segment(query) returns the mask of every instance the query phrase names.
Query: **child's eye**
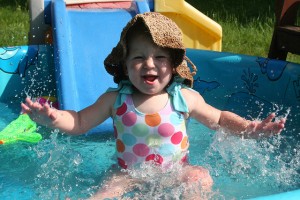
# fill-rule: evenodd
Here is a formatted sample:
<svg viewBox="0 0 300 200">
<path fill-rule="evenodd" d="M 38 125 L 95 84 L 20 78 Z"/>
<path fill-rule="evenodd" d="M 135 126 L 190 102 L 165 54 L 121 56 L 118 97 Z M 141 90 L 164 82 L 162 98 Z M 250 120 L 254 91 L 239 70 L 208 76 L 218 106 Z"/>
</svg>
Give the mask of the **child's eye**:
<svg viewBox="0 0 300 200">
<path fill-rule="evenodd" d="M 134 56 L 133 59 L 136 60 L 144 58 L 141 56 Z"/>
<path fill-rule="evenodd" d="M 157 59 L 162 59 L 166 58 L 166 56 L 162 55 L 156 56 Z"/>
<path fill-rule="evenodd" d="M 166 61 L 170 58 L 168 56 L 164 55 L 160 55 L 156 56 L 156 59 L 160 61 Z"/>
</svg>

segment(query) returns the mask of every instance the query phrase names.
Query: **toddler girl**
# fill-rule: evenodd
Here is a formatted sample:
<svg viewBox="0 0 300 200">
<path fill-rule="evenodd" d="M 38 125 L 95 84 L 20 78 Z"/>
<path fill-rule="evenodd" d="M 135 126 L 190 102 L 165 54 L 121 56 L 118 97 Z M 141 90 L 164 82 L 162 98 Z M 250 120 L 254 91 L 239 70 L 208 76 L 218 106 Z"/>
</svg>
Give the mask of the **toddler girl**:
<svg viewBox="0 0 300 200">
<path fill-rule="evenodd" d="M 121 34 L 120 41 L 104 61 L 107 72 L 113 76 L 118 88 L 109 90 L 100 96 L 96 102 L 88 107 L 78 112 L 70 110 L 58 110 L 46 104 L 42 105 L 27 98 L 26 103 L 21 105 L 25 113 L 38 123 L 48 127 L 57 128 L 61 131 L 72 135 L 81 134 L 98 125 L 108 118 L 112 117 L 116 140 L 117 162 L 121 168 L 128 169 L 138 167 L 141 163 L 150 162 L 154 163 L 163 169 L 168 168 L 171 164 L 178 163 L 182 165 L 182 169 L 177 178 L 181 182 L 193 185 L 198 182 L 203 190 L 210 190 L 213 182 L 207 170 L 199 166 L 191 166 L 187 159 L 189 143 L 186 127 L 187 119 L 191 117 L 210 128 L 215 130 L 221 128 L 226 129 L 231 133 L 248 137 L 258 137 L 261 133 L 268 135 L 280 133 L 284 129 L 285 119 L 274 121 L 275 113 L 270 114 L 264 121 L 249 121 L 231 112 L 219 110 L 207 104 L 199 93 L 191 89 L 196 68 L 185 55 L 185 48 L 183 44 L 181 31 L 173 21 L 159 13 L 152 12 L 137 15 L 126 25 Z M 96 195 L 95 198 L 109 198 L 122 195 L 126 191 L 142 181 L 129 177 L 126 173 L 121 171 L 113 175 Z M 187 66 L 187 62 L 191 63 L 194 72 Z"/>
</svg>

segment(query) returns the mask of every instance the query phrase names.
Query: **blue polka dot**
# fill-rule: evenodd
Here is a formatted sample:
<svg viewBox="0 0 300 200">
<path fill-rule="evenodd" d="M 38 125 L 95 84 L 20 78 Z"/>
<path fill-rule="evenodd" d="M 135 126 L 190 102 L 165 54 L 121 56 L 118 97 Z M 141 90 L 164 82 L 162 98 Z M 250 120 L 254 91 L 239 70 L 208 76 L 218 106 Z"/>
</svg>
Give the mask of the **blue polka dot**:
<svg viewBox="0 0 300 200">
<path fill-rule="evenodd" d="M 177 126 L 175 125 L 179 125 L 183 123 L 184 122 L 184 118 L 183 115 L 179 114 L 180 113 L 173 112 L 170 116 L 170 121 L 173 125 Z"/>
<path fill-rule="evenodd" d="M 135 137 L 135 136 L 132 135 L 127 133 L 124 133 L 122 136 L 122 140 L 125 145 L 130 146 L 131 146 L 135 144 L 137 140 Z"/>
<path fill-rule="evenodd" d="M 161 145 L 161 146 L 158 151 L 159 151 L 159 154 L 163 156 L 168 156 L 173 155 L 175 150 L 175 146 L 172 144 L 165 144 Z"/>
</svg>

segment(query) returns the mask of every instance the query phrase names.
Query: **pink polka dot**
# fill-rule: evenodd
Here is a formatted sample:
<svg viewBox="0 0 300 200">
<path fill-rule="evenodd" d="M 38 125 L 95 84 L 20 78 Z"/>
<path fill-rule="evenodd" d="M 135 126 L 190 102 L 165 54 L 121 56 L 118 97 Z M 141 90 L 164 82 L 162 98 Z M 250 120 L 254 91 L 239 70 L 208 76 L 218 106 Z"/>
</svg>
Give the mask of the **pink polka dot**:
<svg viewBox="0 0 300 200">
<path fill-rule="evenodd" d="M 171 142 L 176 145 L 180 143 L 182 141 L 183 135 L 181 131 L 175 133 L 174 134 L 171 138 Z"/>
<path fill-rule="evenodd" d="M 122 105 L 122 106 L 117 109 L 116 114 L 116 115 L 120 116 L 124 114 L 127 110 L 127 106 L 124 102 Z"/>
<path fill-rule="evenodd" d="M 188 163 L 188 156 L 186 154 L 181 160 L 182 163 Z"/>
<path fill-rule="evenodd" d="M 137 117 L 135 113 L 133 112 L 130 112 L 126 113 L 124 116 L 123 114 L 122 121 L 125 126 L 131 126 L 135 124 L 137 120 Z"/>
<path fill-rule="evenodd" d="M 151 154 L 147 156 L 145 160 L 146 161 L 153 161 L 158 164 L 162 164 L 163 162 L 163 157 L 161 155 L 157 154 Z"/>
<path fill-rule="evenodd" d="M 169 123 L 165 123 L 161 124 L 158 128 L 158 132 L 161 136 L 166 137 L 167 137 L 171 136 L 174 132 L 174 130 L 175 130 L 173 125 Z"/>
<path fill-rule="evenodd" d="M 120 158 L 117 158 L 119 166 L 125 169 L 127 169 L 127 166 L 124 160 Z"/>
<path fill-rule="evenodd" d="M 114 130 L 114 137 L 117 138 L 118 136 L 118 132 L 116 126 L 113 126 Z"/>
<path fill-rule="evenodd" d="M 149 148 L 146 144 L 138 143 L 140 144 L 136 144 L 133 148 L 133 152 L 138 156 L 143 157 L 149 154 L 150 149 Z"/>
<path fill-rule="evenodd" d="M 127 165 L 131 165 L 137 162 L 137 158 L 134 154 L 129 152 L 125 152 L 124 154 L 123 152 L 123 158 L 125 161 Z"/>
</svg>

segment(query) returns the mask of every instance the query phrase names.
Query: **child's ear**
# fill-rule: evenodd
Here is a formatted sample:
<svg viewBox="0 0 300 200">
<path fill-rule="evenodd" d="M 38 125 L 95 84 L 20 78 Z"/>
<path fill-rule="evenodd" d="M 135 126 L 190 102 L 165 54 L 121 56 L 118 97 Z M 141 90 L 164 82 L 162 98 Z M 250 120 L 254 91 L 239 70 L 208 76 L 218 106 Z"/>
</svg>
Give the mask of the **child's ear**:
<svg viewBox="0 0 300 200">
<path fill-rule="evenodd" d="M 176 74 L 177 72 L 176 73 L 176 69 L 177 68 L 173 67 L 172 72 L 172 74 Z"/>
</svg>

